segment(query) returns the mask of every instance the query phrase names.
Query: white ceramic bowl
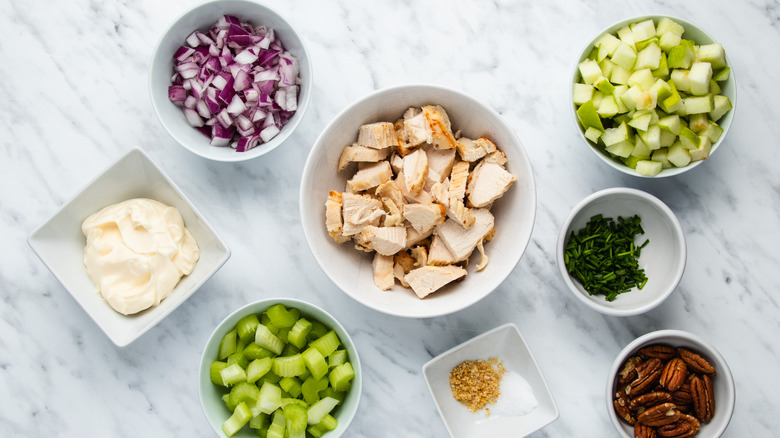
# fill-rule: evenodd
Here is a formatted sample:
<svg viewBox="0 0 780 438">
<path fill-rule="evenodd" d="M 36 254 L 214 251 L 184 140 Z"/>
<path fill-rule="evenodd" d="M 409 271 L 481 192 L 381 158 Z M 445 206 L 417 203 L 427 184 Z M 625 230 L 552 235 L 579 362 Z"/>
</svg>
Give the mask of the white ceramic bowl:
<svg viewBox="0 0 780 438">
<path fill-rule="evenodd" d="M 559 411 L 540 369 L 517 327 L 511 322 L 480 335 L 437 356 L 423 366 L 423 373 L 427 384 L 438 410 L 452 438 L 503 437 L 519 438 L 531 434 L 558 419 Z M 501 386 L 501 393 L 497 405 L 487 405 L 492 411 L 487 418 L 484 410 L 474 413 L 454 398 L 449 382 L 449 375 L 452 369 L 465 360 L 489 359 L 494 357 L 501 361 L 507 371 Z M 528 383 L 536 401 L 535 407 L 521 414 L 520 403 L 527 407 L 535 405 L 528 400 L 528 395 L 526 391 L 522 394 L 512 394 L 512 390 L 520 389 L 520 386 L 507 386 L 509 372 L 518 374 Z M 503 413 L 499 405 L 503 396 L 517 402 L 515 410 Z"/>
<path fill-rule="evenodd" d="M 205 345 L 201 359 L 198 377 L 198 387 L 201 406 L 209 423 L 218 436 L 225 437 L 221 425 L 232 415 L 221 398 L 223 393 L 210 379 L 210 365 L 217 357 L 220 342 L 224 335 L 234 328 L 239 319 L 250 314 L 260 314 L 275 304 L 282 304 L 286 307 L 299 309 L 301 316 L 316 319 L 335 331 L 347 352 L 349 360 L 355 372 L 355 376 L 345 399 L 331 413 L 338 422 L 337 428 L 327 433 L 327 438 L 336 438 L 342 435 L 351 423 L 358 408 L 362 390 L 362 371 L 358 352 L 348 332 L 335 318 L 323 309 L 305 301 L 287 298 L 269 298 L 247 304 L 228 315 L 213 331 Z M 257 437 L 254 432 L 245 427 L 233 436 L 240 438 Z"/>
<path fill-rule="evenodd" d="M 701 428 L 694 437 L 711 438 L 720 437 L 726 429 L 731 419 L 735 405 L 735 383 L 729 367 L 722 355 L 709 343 L 700 337 L 691 333 L 679 330 L 659 330 L 641 336 L 630 343 L 620 352 L 613 364 L 607 377 L 606 386 L 606 401 L 608 416 L 620 435 L 625 438 L 634 438 L 633 427 L 619 418 L 615 411 L 612 401 L 617 390 L 617 382 L 615 378 L 626 359 L 636 354 L 639 349 L 654 344 L 664 344 L 674 347 L 685 347 L 705 358 L 715 368 L 716 373 L 713 379 L 713 386 L 715 394 L 715 406 L 713 418 L 710 422 L 701 424 Z"/>
<path fill-rule="evenodd" d="M 306 240 L 315 258 L 328 277 L 345 293 L 368 307 L 388 314 L 407 317 L 430 317 L 448 314 L 465 308 L 485 297 L 502 283 L 519 262 L 531 237 L 536 208 L 535 184 L 530 162 L 522 145 L 513 131 L 494 110 L 475 99 L 457 91 L 435 86 L 410 85 L 381 90 L 364 97 L 344 110 L 331 121 L 314 144 L 304 167 L 300 191 L 300 213 Z M 489 136 L 508 157 L 507 169 L 519 179 L 490 210 L 495 216 L 496 236 L 484 246 L 490 262 L 482 272 L 475 272 L 471 266 L 465 280 L 420 300 L 412 291 L 397 284 L 391 291 L 380 291 L 373 282 L 372 255 L 354 249 L 354 245 L 347 244 L 337 245 L 329 235 L 325 226 L 325 202 L 330 190 L 343 191 L 348 172 L 337 173 L 337 165 L 342 149 L 356 141 L 359 125 L 380 121 L 394 121 L 401 117 L 407 108 L 427 104 L 441 104 L 449 114 L 453 130 L 461 130 L 464 136 L 475 138 L 484 135 Z"/>
<path fill-rule="evenodd" d="M 686 243 L 682 229 L 674 213 L 659 199 L 643 191 L 629 188 L 612 188 L 597 192 L 587 197 L 574 207 L 562 226 L 558 239 L 556 250 L 559 270 L 566 284 L 575 297 L 590 307 L 602 313 L 617 316 L 629 316 L 646 312 L 657 306 L 673 292 L 682 277 L 686 262 Z M 648 245 L 642 249 L 638 265 L 645 270 L 648 280 L 642 291 L 635 288 L 632 291 L 620 294 L 611 302 L 607 301 L 603 295 L 590 295 L 568 272 L 564 262 L 564 249 L 571 233 L 583 229 L 591 217 L 598 214 L 613 218 L 639 215 L 645 234 L 636 237 L 637 244 L 649 239 Z"/>
<path fill-rule="evenodd" d="M 649 19 L 653 19 L 656 24 L 661 17 L 669 17 L 684 27 L 685 31 L 682 37 L 694 41 L 697 45 L 708 44 L 717 42 L 702 29 L 691 23 L 676 17 L 660 15 L 646 15 L 623 20 L 608 27 L 599 33 L 582 51 L 574 66 L 572 84 L 578 83 L 581 77 L 578 67 L 579 63 L 587 58 L 594 46 L 593 44 L 603 35 L 609 33 L 614 34 L 624 26 Z M 724 131 L 718 141 L 712 144 L 710 156 L 716 152 L 722 144 L 731 125 L 736 108 L 737 98 L 737 88 L 732 64 L 728 59 L 729 48 L 725 48 L 727 65 L 731 68 L 730 75 L 727 81 L 720 83 L 722 89 L 721 94 L 730 98 L 733 108 L 716 122 Z M 609 166 L 626 174 L 646 178 L 621 162 L 612 158 L 602 147 L 594 144 L 583 135 L 585 131 L 580 123 L 576 113 L 577 106 L 571 101 L 572 95 L 570 89 L 569 96 L 575 125 L 582 139 L 591 151 Z M 702 164 L 705 160 L 701 160 L 680 168 L 675 167 L 664 169 L 657 175 L 649 178 L 657 178 L 673 176 L 686 172 Z"/>
<path fill-rule="evenodd" d="M 137 148 L 130 151 L 89 183 L 82 191 L 64 205 L 42 225 L 30 234 L 27 242 L 52 273 L 85 311 L 117 346 L 126 346 L 150 329 L 180 305 L 204 284 L 230 258 L 230 250 L 204 217 L 180 190 L 142 150 Z M 113 310 L 102 298 L 88 275 L 83 261 L 86 239 L 81 230 L 81 224 L 86 217 L 109 205 L 139 197 L 152 199 L 178 208 L 187 227 L 199 245 L 200 257 L 192 273 L 182 278 L 171 294 L 158 305 L 134 315 L 125 316 Z"/>
<path fill-rule="evenodd" d="M 258 157 L 271 151 L 283 143 L 297 127 L 305 114 L 312 91 L 312 70 L 311 61 L 304 40 L 288 21 L 268 6 L 248 0 L 218 0 L 202 4 L 191 9 L 176 19 L 163 35 L 155 48 L 150 68 L 149 82 L 152 104 L 161 123 L 171 136 L 181 145 L 195 154 L 211 160 L 229 162 L 242 161 Z M 237 152 L 230 147 L 216 147 L 209 144 L 210 140 L 187 122 L 181 109 L 168 100 L 168 90 L 173 72 L 173 55 L 177 49 L 185 43 L 185 39 L 195 30 L 207 31 L 224 14 L 231 14 L 256 26 L 265 25 L 273 29 L 285 48 L 299 60 L 301 81 L 298 102 L 298 109 L 278 135 L 269 141 L 245 152 Z"/>
</svg>

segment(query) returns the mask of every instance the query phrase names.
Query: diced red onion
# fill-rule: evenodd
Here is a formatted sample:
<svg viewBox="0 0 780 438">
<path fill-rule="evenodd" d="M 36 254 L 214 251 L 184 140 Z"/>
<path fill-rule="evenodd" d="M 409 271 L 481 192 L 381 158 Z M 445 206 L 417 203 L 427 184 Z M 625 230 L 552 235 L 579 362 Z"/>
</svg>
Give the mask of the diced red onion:
<svg viewBox="0 0 780 438">
<path fill-rule="evenodd" d="M 230 114 L 236 116 L 242 113 L 246 110 L 246 106 L 244 102 L 238 95 L 234 94 L 232 98 L 231 103 L 227 106 L 226 111 Z M 186 101 L 185 104 L 186 106 Z"/>
<path fill-rule="evenodd" d="M 280 132 L 280 129 L 278 128 L 274 125 L 270 125 L 262 130 L 260 133 L 260 137 L 263 141 L 264 142 L 268 142 Z"/>
<path fill-rule="evenodd" d="M 194 110 L 190 108 L 185 108 L 183 109 L 185 117 L 190 125 L 194 127 L 200 127 L 204 125 L 203 121 L 199 114 Z"/>
<path fill-rule="evenodd" d="M 197 101 L 197 100 L 194 96 L 190 95 L 186 99 L 184 103 L 184 107 L 190 109 L 194 109 L 196 105 Z"/>
<path fill-rule="evenodd" d="M 180 85 L 171 85 L 168 89 L 169 100 L 174 103 L 178 105 L 183 105 L 187 97 L 186 91 L 184 87 Z"/>
</svg>

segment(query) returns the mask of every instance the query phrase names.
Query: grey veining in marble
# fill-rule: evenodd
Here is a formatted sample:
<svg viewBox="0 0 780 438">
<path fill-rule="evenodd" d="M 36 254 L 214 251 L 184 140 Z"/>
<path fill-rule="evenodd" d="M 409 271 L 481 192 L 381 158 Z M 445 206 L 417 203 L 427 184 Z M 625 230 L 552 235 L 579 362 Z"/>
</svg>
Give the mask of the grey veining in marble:
<svg viewBox="0 0 780 438">
<path fill-rule="evenodd" d="M 298 297 L 325 307 L 352 333 L 364 363 L 364 394 L 348 437 L 447 436 L 424 382 L 420 367 L 437 353 L 508 321 L 518 325 L 541 367 L 560 409 L 560 418 L 533 437 L 616 437 L 605 411 L 604 386 L 613 357 L 633 338 L 655 329 L 676 328 L 699 334 L 717 347 L 729 363 L 737 384 L 737 407 L 725 437 L 771 437 L 780 431 L 779 309 L 780 169 L 778 165 L 780 40 L 780 5 L 774 0 L 652 1 L 417 1 L 383 2 L 268 0 L 302 32 L 310 50 L 316 78 L 312 102 L 300 127 L 284 146 L 257 160 L 239 164 L 208 162 L 177 146 L 158 123 L 148 97 L 147 72 L 153 48 L 168 24 L 196 2 L 189 0 L 154 1 L 75 0 L 71 2 L 0 0 L 0 229 L 4 245 L 0 265 L 0 436 L 211 436 L 197 397 L 196 373 L 202 346 L 214 327 L 227 313 L 253 299 L 283 295 Z M 538 210 L 532 241 L 512 276 L 491 295 L 467 310 L 432 319 L 401 319 L 371 311 L 340 292 L 319 269 L 303 239 L 297 208 L 298 186 L 306 154 L 325 124 L 348 104 L 374 90 L 403 83 L 434 83 L 467 92 L 498 110 L 522 140 L 533 163 L 538 193 Z M 116 348 L 29 250 L 25 237 L 100 171 L 135 145 L 145 149 L 216 226 L 232 250 L 232 259 L 196 294 L 151 331 L 126 348 Z M 681 176 L 659 180 L 634 179 L 607 168 L 580 143 L 569 106 L 570 78 L 581 47 L 604 27 L 628 17 L 654 13 L 674 15 L 698 24 L 725 46 L 738 82 L 737 113 L 725 143 L 706 163 Z M 559 227 L 572 206 L 592 192 L 617 185 L 644 189 L 666 202 L 680 218 L 688 243 L 688 265 L 679 288 L 664 304 L 642 316 L 621 319 L 595 313 L 570 296 L 558 274 L 554 253 Z"/>
</svg>

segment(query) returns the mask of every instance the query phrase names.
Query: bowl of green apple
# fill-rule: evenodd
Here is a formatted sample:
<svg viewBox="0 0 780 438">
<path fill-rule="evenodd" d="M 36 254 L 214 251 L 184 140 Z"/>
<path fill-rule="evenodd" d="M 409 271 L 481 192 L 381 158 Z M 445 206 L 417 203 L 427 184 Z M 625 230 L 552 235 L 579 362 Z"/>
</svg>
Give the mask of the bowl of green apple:
<svg viewBox="0 0 780 438">
<path fill-rule="evenodd" d="M 736 101 L 736 83 L 724 47 L 697 26 L 678 18 L 654 15 L 627 19 L 608 27 L 585 47 L 577 61 L 573 76 L 572 110 L 579 132 L 592 151 L 614 169 L 640 177 L 665 177 L 677 175 L 698 166 L 715 152 L 723 142 L 733 118 Z"/>
</svg>

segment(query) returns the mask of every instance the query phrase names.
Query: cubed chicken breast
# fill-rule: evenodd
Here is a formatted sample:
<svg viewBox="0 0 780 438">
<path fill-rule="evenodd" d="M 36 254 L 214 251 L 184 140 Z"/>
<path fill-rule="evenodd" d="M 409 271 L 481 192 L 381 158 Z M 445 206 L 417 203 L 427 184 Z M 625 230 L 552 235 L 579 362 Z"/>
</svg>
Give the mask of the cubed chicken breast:
<svg viewBox="0 0 780 438">
<path fill-rule="evenodd" d="M 497 147 L 493 141 L 485 137 L 481 137 L 476 140 L 474 140 L 476 144 L 477 144 L 483 148 L 486 152 L 486 154 L 494 153 L 497 149 Z"/>
<path fill-rule="evenodd" d="M 426 117 L 420 109 L 416 108 L 411 108 L 404 114 L 404 130 L 406 137 L 406 142 L 411 146 L 417 146 L 424 143 L 430 143 L 432 140 L 432 131 L 429 125 Z"/>
<path fill-rule="evenodd" d="M 504 167 L 508 161 L 506 156 L 503 152 L 499 150 L 494 151 L 489 153 L 482 159 L 481 163 L 493 163 L 497 164 L 502 167 Z"/>
<path fill-rule="evenodd" d="M 326 225 L 329 235 L 338 243 L 343 243 L 351 239 L 342 234 L 343 228 L 342 210 L 343 202 L 342 194 L 336 191 L 330 191 L 329 196 L 326 202 Z"/>
<path fill-rule="evenodd" d="M 374 250 L 378 253 L 384 255 L 393 255 L 404 248 L 406 244 L 406 227 L 385 227 L 367 226 L 361 230 L 359 238 L 360 243 L 365 246 Z"/>
<path fill-rule="evenodd" d="M 452 254 L 456 261 L 462 261 L 469 257 L 479 242 L 483 240 L 494 228 L 494 216 L 486 209 L 472 209 L 472 213 L 475 218 L 475 222 L 468 230 L 455 220 L 449 219 L 434 228 L 434 235 L 439 236 Z"/>
<path fill-rule="evenodd" d="M 405 203 L 422 203 L 424 204 L 433 202 L 433 197 L 428 193 L 423 190 L 416 195 L 411 194 L 407 189 L 405 181 L 404 173 L 405 172 L 401 171 L 394 180 L 396 185 L 399 189 L 403 195 Z"/>
<path fill-rule="evenodd" d="M 405 275 L 405 279 L 419 298 L 423 298 L 440 289 L 444 286 L 467 275 L 467 271 L 462 267 L 454 265 L 446 266 L 426 266 L 414 269 Z"/>
<path fill-rule="evenodd" d="M 364 191 L 377 186 L 392 179 L 393 174 L 389 162 L 385 161 L 382 161 L 377 163 L 371 163 L 357 172 L 351 179 L 347 181 L 346 190 L 353 193 Z"/>
<path fill-rule="evenodd" d="M 493 201 L 497 199 L 503 195 L 517 179 L 517 178 L 497 164 L 493 163 L 480 163 L 473 172 L 467 190 L 469 205 L 479 208 L 491 205 Z"/>
<path fill-rule="evenodd" d="M 429 192 L 435 201 L 436 202 L 442 205 L 446 208 L 449 206 L 449 179 L 446 177 L 442 183 L 436 183 L 431 186 Z"/>
<path fill-rule="evenodd" d="M 452 132 L 449 118 L 444 108 L 439 105 L 433 106 L 427 105 L 422 108 L 422 110 L 430 129 L 431 135 L 431 139 L 430 143 L 437 149 L 449 149 L 456 148 L 456 140 Z"/>
<path fill-rule="evenodd" d="M 453 165 L 450 177 L 449 193 L 451 198 L 459 200 L 463 200 L 465 195 L 469 173 L 469 163 L 465 161 L 458 161 Z"/>
<path fill-rule="evenodd" d="M 394 260 L 393 256 L 384 255 L 376 253 L 373 259 L 372 264 L 374 276 L 374 284 L 382 290 L 389 290 L 395 285 L 394 269 Z"/>
<path fill-rule="evenodd" d="M 353 144 L 353 145 L 345 147 L 339 159 L 338 170 L 342 172 L 351 162 L 378 162 L 387 158 L 391 150 L 390 148 L 378 149 L 370 148 Z"/>
<path fill-rule="evenodd" d="M 478 143 L 468 138 L 463 137 L 457 140 L 457 150 L 462 160 L 469 162 L 474 162 L 484 157 L 488 152 Z"/>
<path fill-rule="evenodd" d="M 465 206 L 463 201 L 455 198 L 450 198 L 446 211 L 447 217 L 457 222 L 464 228 L 470 228 L 475 222 L 475 216 L 472 214 L 471 209 Z"/>
<path fill-rule="evenodd" d="M 420 148 L 410 154 L 404 157 L 403 171 L 406 188 L 409 193 L 413 195 L 419 195 L 423 188 L 428 169 L 427 155 Z"/>
<path fill-rule="evenodd" d="M 454 162 L 455 164 L 456 149 L 448 149 L 440 150 L 434 149 L 432 145 L 424 145 L 420 148 L 426 153 L 427 157 L 429 173 L 433 172 L 440 176 L 439 182 L 450 175 Z"/>
<path fill-rule="evenodd" d="M 446 215 L 446 210 L 442 205 L 435 203 L 427 204 L 408 204 L 403 207 L 403 216 L 416 231 L 423 234 L 428 232 L 435 226 L 444 222 Z"/>
<path fill-rule="evenodd" d="M 387 213 L 384 219 L 383 226 L 386 227 L 390 227 L 401 226 L 404 220 L 401 209 L 397 205 L 393 200 L 388 197 L 383 197 L 381 199 Z"/>
<path fill-rule="evenodd" d="M 453 264 L 456 262 L 455 258 L 443 242 L 439 236 L 433 236 L 428 254 L 427 264 L 430 265 L 441 266 Z"/>
<path fill-rule="evenodd" d="M 357 234 L 365 227 L 371 225 L 379 225 L 380 221 L 386 214 L 382 207 L 381 201 L 368 195 L 362 195 L 350 193 L 343 193 L 343 207 L 342 211 L 343 223 L 343 229 L 342 234 L 346 236 L 351 236 Z"/>
<path fill-rule="evenodd" d="M 359 129 L 358 140 L 358 145 L 376 149 L 381 149 L 400 145 L 393 123 L 387 122 L 378 122 L 370 124 L 361 125 Z"/>
<path fill-rule="evenodd" d="M 409 284 L 405 280 L 405 275 L 413 269 L 415 261 L 413 257 L 406 251 L 399 251 L 394 257 L 394 265 L 393 270 L 395 278 L 399 280 L 403 287 L 409 288 Z"/>
<path fill-rule="evenodd" d="M 424 233 L 417 232 L 412 226 L 407 226 L 407 237 L 405 247 L 405 249 L 408 249 L 422 241 L 427 238 L 433 233 L 433 229 L 429 230 Z"/>
</svg>

